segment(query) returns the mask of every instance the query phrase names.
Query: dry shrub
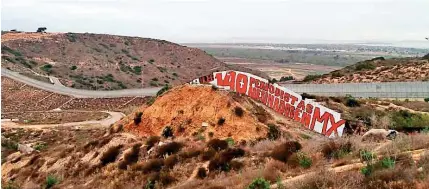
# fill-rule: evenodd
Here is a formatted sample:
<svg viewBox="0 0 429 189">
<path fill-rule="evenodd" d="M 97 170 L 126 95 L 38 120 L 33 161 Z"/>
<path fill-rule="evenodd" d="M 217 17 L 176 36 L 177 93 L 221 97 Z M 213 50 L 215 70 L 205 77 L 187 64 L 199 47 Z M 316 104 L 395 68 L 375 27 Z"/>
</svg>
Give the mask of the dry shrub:
<svg viewBox="0 0 429 189">
<path fill-rule="evenodd" d="M 207 144 L 208 147 L 213 149 L 217 151 L 223 150 L 228 148 L 228 142 L 224 140 L 216 139 L 211 139 Z"/>
<path fill-rule="evenodd" d="M 241 117 L 244 115 L 244 111 L 241 107 L 237 106 L 234 108 L 234 112 L 236 116 Z"/>
<path fill-rule="evenodd" d="M 162 188 L 171 184 L 177 180 L 167 172 L 161 171 L 163 172 L 158 172 L 149 174 L 147 180 L 151 181 L 152 182 L 156 182 L 160 184 L 161 184 Z"/>
<path fill-rule="evenodd" d="M 203 161 L 207 161 L 209 160 L 213 157 L 215 156 L 216 152 L 214 149 L 210 148 L 206 150 L 201 154 L 201 158 Z"/>
<path fill-rule="evenodd" d="M 244 167 L 244 163 L 240 161 L 232 160 L 230 163 L 230 169 L 237 171 L 243 168 Z"/>
<path fill-rule="evenodd" d="M 170 169 L 174 167 L 174 165 L 178 163 L 178 159 L 176 155 L 170 155 L 172 156 L 168 156 L 164 161 L 164 163 L 165 167 L 170 168 Z"/>
<path fill-rule="evenodd" d="M 296 141 L 288 141 L 278 146 L 273 150 L 272 149 L 271 156 L 272 158 L 286 163 L 287 162 L 289 157 L 294 153 L 300 150 L 302 147 L 300 143 Z"/>
<path fill-rule="evenodd" d="M 201 167 L 199 169 L 198 167 L 197 176 L 198 178 L 203 179 L 206 177 L 207 177 L 207 172 L 205 168 Z"/>
<path fill-rule="evenodd" d="M 280 172 L 284 172 L 288 171 L 289 168 L 288 167 L 286 164 L 280 161 L 273 159 L 271 159 L 266 163 L 265 168 L 268 169 L 275 170 L 279 170 Z"/>
<path fill-rule="evenodd" d="M 333 172 L 329 172 L 325 170 L 320 170 L 310 176 L 309 176 L 304 179 L 299 183 L 295 184 L 298 185 L 293 187 L 294 188 L 307 189 L 323 189 L 334 188 L 334 186 L 337 181 L 336 176 Z"/>
<path fill-rule="evenodd" d="M 329 158 L 327 159 L 334 158 L 341 158 L 346 155 L 350 153 L 352 150 L 352 143 L 349 141 L 345 141 L 341 140 L 337 141 L 330 140 L 330 141 L 323 144 L 322 147 L 322 152 L 325 158 Z"/>
<path fill-rule="evenodd" d="M 139 152 L 141 144 L 139 143 L 133 145 L 130 151 L 124 154 L 124 158 L 118 165 L 120 169 L 126 169 L 127 167 L 127 165 L 129 165 L 133 163 L 137 162 L 139 156 Z"/>
<path fill-rule="evenodd" d="M 147 140 L 146 142 L 147 150 L 149 150 L 159 142 L 161 138 L 158 136 L 150 136 Z"/>
<path fill-rule="evenodd" d="M 268 163 L 267 163 L 264 169 L 262 174 L 263 178 L 271 183 L 272 183 L 276 182 L 279 177 L 280 179 L 281 173 L 280 175 L 280 170 L 278 169 L 277 168 L 278 165 L 275 163 L 270 162 Z M 279 163 L 281 163 L 281 162 L 274 160 L 275 161 Z"/>
<path fill-rule="evenodd" d="M 211 186 L 206 189 L 226 189 L 226 187 L 222 186 Z"/>
<path fill-rule="evenodd" d="M 202 153 L 200 149 L 188 149 L 188 150 L 180 152 L 178 155 L 180 158 L 186 159 L 190 158 L 197 157 Z"/>
<path fill-rule="evenodd" d="M 183 144 L 178 142 L 173 142 L 162 145 L 158 148 L 158 152 L 157 156 L 160 157 L 164 156 L 165 155 L 169 155 L 177 153 L 183 146 Z"/>
<path fill-rule="evenodd" d="M 218 154 L 217 153 L 213 159 L 212 158 L 209 164 L 209 170 L 212 171 L 220 170 L 221 171 L 228 171 L 231 169 L 230 164 L 231 160 L 234 158 L 240 157 L 244 156 L 245 152 L 243 149 L 239 148 L 235 148 L 231 149 L 228 149 Z"/>
<path fill-rule="evenodd" d="M 265 151 L 270 151 L 274 149 L 278 146 L 278 141 L 274 141 L 266 139 L 267 140 L 262 140 L 258 142 L 251 147 L 251 151 L 258 151 L 256 152 Z"/>
<path fill-rule="evenodd" d="M 429 178 L 429 152 L 426 151 L 425 153 L 421 155 L 420 160 L 417 162 L 417 166 L 422 168 L 424 170 L 421 172 L 422 176 Z"/>
<path fill-rule="evenodd" d="M 154 171 L 156 172 L 160 171 L 163 165 L 164 165 L 164 161 L 161 159 L 151 159 L 146 162 L 140 162 L 135 164 L 131 166 L 131 170 L 139 171 L 143 171 L 145 173 L 149 173 Z"/>
<path fill-rule="evenodd" d="M 107 164 L 115 161 L 117 157 L 120 152 L 120 150 L 122 147 L 122 145 L 117 145 L 119 146 L 114 146 L 107 149 L 107 151 L 103 153 L 100 159 L 102 165 L 105 166 Z"/>
<path fill-rule="evenodd" d="M 98 142 L 98 147 L 101 147 L 105 145 L 110 142 L 113 137 L 113 135 L 108 135 L 110 136 L 104 137 Z"/>
<path fill-rule="evenodd" d="M 378 170 L 373 173 L 369 176 L 365 178 L 364 182 L 366 186 L 366 188 L 371 189 L 385 189 L 396 188 L 404 185 L 401 184 L 405 184 L 408 188 L 414 188 L 416 187 L 414 181 L 413 181 L 416 177 L 416 169 L 413 167 L 396 166 L 395 168 L 391 169 L 384 169 Z"/>
</svg>

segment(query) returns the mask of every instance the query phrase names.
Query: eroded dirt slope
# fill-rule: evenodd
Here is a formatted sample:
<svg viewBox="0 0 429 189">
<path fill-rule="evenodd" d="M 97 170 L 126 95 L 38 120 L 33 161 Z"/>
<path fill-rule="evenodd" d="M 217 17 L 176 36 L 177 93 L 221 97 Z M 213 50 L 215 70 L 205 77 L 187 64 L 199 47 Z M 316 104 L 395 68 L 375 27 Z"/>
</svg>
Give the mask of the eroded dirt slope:
<svg viewBox="0 0 429 189">
<path fill-rule="evenodd" d="M 157 99 L 153 104 L 142 111 L 141 123 L 137 124 L 131 119 L 124 121 L 125 128 L 140 135 L 144 136 L 159 135 L 167 125 L 173 128 L 175 135 L 182 136 L 201 135 L 208 139 L 212 132 L 214 138 L 223 138 L 230 137 L 236 140 L 244 140 L 265 137 L 267 132 L 267 127 L 265 124 L 273 120 L 272 116 L 265 111 L 261 106 L 257 105 L 247 98 L 234 93 L 230 93 L 226 91 L 221 91 L 208 86 L 197 86 L 185 85 L 173 89 Z M 242 115 L 235 111 L 243 111 Z M 132 113 L 131 118 L 136 117 Z M 225 123 L 221 123 L 222 118 Z"/>
</svg>

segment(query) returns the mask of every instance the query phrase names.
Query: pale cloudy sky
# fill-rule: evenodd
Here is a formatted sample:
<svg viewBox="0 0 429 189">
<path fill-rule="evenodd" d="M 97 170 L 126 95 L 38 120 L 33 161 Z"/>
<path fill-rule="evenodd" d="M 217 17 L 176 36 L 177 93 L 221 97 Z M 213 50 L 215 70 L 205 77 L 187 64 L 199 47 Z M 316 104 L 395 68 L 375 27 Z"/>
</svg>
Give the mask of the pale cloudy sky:
<svg viewBox="0 0 429 189">
<path fill-rule="evenodd" d="M 391 41 L 410 40 L 425 41 L 424 37 L 429 37 L 429 0 L 246 0 L 110 0 L 2 0 L 1 17 L 1 29 L 6 30 L 15 29 L 27 31 L 34 31 L 40 26 L 46 26 L 50 32 L 79 32 L 102 33 L 158 38 L 178 42 L 267 42 L 282 43 L 326 41 Z"/>
</svg>

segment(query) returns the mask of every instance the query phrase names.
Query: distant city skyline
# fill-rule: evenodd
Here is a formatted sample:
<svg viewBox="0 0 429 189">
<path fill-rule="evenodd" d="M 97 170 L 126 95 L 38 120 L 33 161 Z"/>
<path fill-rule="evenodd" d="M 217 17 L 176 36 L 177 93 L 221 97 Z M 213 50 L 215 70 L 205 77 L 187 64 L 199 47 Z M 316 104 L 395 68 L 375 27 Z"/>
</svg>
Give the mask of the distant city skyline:
<svg viewBox="0 0 429 189">
<path fill-rule="evenodd" d="M 34 31 L 39 27 L 47 27 L 49 32 L 80 32 L 99 33 L 145 37 L 163 39 L 178 43 L 337 43 L 402 43 L 424 48 L 429 48 L 429 41 L 424 39 L 429 36 L 429 18 L 427 10 L 429 6 L 429 1 L 425 0 L 290 0 L 241 1 L 229 0 L 171 0 L 167 1 L 153 0 L 145 0 L 141 1 L 133 0 L 2 0 L 1 30 L 9 30 L 14 29 L 26 31 Z"/>
</svg>

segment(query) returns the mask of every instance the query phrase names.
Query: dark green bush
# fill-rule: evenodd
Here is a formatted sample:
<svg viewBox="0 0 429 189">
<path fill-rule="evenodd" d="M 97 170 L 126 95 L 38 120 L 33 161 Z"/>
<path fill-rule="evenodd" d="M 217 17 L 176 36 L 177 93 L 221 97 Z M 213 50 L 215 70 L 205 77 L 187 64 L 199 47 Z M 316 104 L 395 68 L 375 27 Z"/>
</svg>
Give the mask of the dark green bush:
<svg viewBox="0 0 429 189">
<path fill-rule="evenodd" d="M 303 82 L 306 82 L 316 80 L 323 77 L 321 76 L 323 75 L 307 75 L 303 80 Z"/>
<path fill-rule="evenodd" d="M 172 128 L 170 126 L 166 126 L 163 130 L 161 134 L 164 138 L 172 137 L 174 134 L 172 133 L 174 133 Z"/>
<path fill-rule="evenodd" d="M 270 187 L 270 183 L 263 178 L 258 178 L 253 181 L 252 182 L 248 187 L 247 185 L 247 189 L 269 189 Z"/>
</svg>

